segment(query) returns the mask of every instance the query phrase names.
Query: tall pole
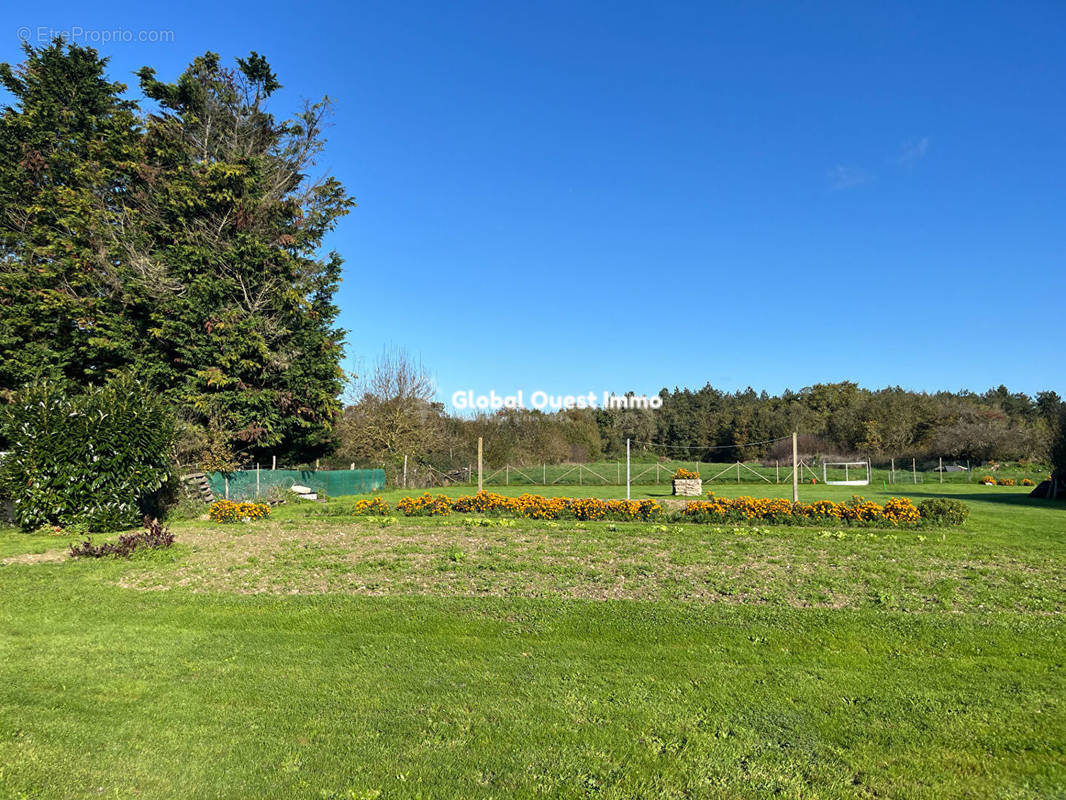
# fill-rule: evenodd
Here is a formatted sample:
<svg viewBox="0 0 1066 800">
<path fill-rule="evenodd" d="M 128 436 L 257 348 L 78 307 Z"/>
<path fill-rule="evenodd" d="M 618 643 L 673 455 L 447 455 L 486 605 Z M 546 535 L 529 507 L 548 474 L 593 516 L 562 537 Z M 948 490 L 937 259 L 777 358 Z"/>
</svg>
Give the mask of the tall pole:
<svg viewBox="0 0 1066 800">
<path fill-rule="evenodd" d="M 631 473 L 630 466 L 630 439 L 627 437 L 626 444 L 626 499 L 630 500 L 630 477 Z"/>
<path fill-rule="evenodd" d="M 916 486 L 917 481 L 916 474 L 916 462 L 915 458 L 912 458 L 912 476 L 913 482 Z"/>
<path fill-rule="evenodd" d="M 894 460 L 894 456 L 891 460 L 890 483 L 895 483 L 895 475 Z"/>
<path fill-rule="evenodd" d="M 482 492 L 483 488 L 483 441 L 482 437 L 478 437 L 478 449 L 477 453 L 478 459 L 478 493 Z"/>
<path fill-rule="evenodd" d="M 407 473 L 408 457 L 405 453 L 403 464 L 403 488 L 407 489 Z"/>
<path fill-rule="evenodd" d="M 256 464 L 256 497 L 258 501 L 260 494 L 260 466 L 258 462 Z"/>
<path fill-rule="evenodd" d="M 798 489 L 799 482 L 798 463 L 798 444 L 797 433 L 793 431 L 792 438 L 792 450 L 793 472 L 793 502 L 799 502 Z"/>
<path fill-rule="evenodd" d="M 939 482 L 943 484 L 943 460 L 941 456 L 939 459 L 939 476 L 940 474 Z"/>
</svg>

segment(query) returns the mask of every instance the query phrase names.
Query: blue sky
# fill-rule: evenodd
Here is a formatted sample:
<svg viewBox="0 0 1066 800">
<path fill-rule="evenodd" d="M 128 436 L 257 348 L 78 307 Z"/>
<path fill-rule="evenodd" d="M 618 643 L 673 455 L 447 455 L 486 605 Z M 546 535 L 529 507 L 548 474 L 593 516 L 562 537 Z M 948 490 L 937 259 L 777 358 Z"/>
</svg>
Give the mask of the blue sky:
<svg viewBox="0 0 1066 800">
<path fill-rule="evenodd" d="M 1057 1 L 1018 3 L 793 3 L 404 3 L 33 3 L 0 10 L 0 59 L 19 60 L 18 29 L 173 31 L 172 42 L 100 44 L 118 80 L 145 63 L 171 79 L 196 55 L 210 48 L 229 60 L 255 49 L 268 57 L 285 87 L 270 108 L 285 115 L 303 98 L 334 97 L 336 110 L 321 168 L 341 178 L 360 203 L 328 242 L 347 259 L 339 302 L 351 367 L 368 364 L 384 346 L 403 347 L 426 364 L 446 401 L 455 389 L 571 393 L 657 389 L 678 386 L 783 390 L 837 379 L 921 389 L 1066 389 L 1061 347 L 1066 296 L 1066 97 L 1066 5 Z"/>
</svg>

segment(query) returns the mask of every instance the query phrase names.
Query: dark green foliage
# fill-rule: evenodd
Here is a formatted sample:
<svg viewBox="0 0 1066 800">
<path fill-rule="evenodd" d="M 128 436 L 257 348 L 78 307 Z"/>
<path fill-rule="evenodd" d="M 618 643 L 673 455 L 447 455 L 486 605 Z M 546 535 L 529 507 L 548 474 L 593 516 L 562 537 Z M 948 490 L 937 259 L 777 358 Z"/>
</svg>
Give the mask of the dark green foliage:
<svg viewBox="0 0 1066 800">
<path fill-rule="evenodd" d="M 216 461 L 269 453 L 295 461 L 309 460 L 333 447 L 332 423 L 338 408 L 342 331 L 334 327 L 341 258 L 318 253 L 324 236 L 354 203 L 334 178 L 309 179 L 324 143 L 321 126 L 330 106 L 325 100 L 279 122 L 263 106 L 280 84 L 264 58 L 254 52 L 231 71 L 212 52 L 196 59 L 174 84 L 159 81 L 151 68 L 140 69 L 141 89 L 160 111 L 147 115 L 120 95 L 127 87 L 105 80 L 106 61 L 93 50 L 57 41 L 45 48 L 26 47 L 25 65 L 0 65 L 0 82 L 15 100 L 0 118 L 0 389 L 11 392 L 41 372 L 82 385 L 100 382 L 111 370 L 126 369 L 174 402 Z"/>
<path fill-rule="evenodd" d="M 1066 481 L 1066 405 L 1062 405 L 1058 413 L 1056 423 L 1056 432 L 1051 451 L 1051 461 L 1055 478 L 1060 481 Z"/>
<path fill-rule="evenodd" d="M 43 380 L 32 383 L 18 393 L 13 403 L 2 408 L 2 426 L 11 452 L 0 462 L 0 490 L 12 503 L 15 522 L 26 531 L 50 525 L 84 524 L 91 531 L 117 530 L 134 526 L 146 511 L 154 511 L 158 495 L 171 475 L 170 459 L 173 437 L 173 419 L 164 399 L 127 375 L 120 375 L 101 387 L 91 387 L 76 395 L 54 380 Z"/>
<path fill-rule="evenodd" d="M 172 546 L 175 538 L 168 527 L 162 525 L 157 518 L 144 517 L 143 522 L 143 531 L 120 535 L 115 542 L 106 542 L 96 545 L 89 539 L 70 545 L 70 555 L 74 558 L 130 557 L 137 549 L 163 549 Z"/>
<path fill-rule="evenodd" d="M 934 526 L 955 526 L 962 525 L 970 515 L 969 507 L 961 501 L 951 498 L 935 498 L 922 501 L 917 506 L 923 522 Z"/>
</svg>

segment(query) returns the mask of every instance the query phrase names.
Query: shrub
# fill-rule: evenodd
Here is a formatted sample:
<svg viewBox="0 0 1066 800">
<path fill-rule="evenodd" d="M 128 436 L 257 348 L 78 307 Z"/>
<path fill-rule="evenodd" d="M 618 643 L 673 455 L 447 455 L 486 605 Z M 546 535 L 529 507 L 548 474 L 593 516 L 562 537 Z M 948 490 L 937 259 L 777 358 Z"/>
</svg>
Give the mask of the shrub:
<svg viewBox="0 0 1066 800">
<path fill-rule="evenodd" d="M 969 508 L 961 501 L 950 498 L 933 498 L 921 502 L 918 507 L 922 522 L 939 526 L 953 526 L 962 525 L 969 515 Z"/>
<path fill-rule="evenodd" d="M 238 502 L 227 500 L 220 500 L 212 504 L 209 510 L 209 516 L 211 520 L 222 523 L 235 523 L 245 521 L 255 521 L 269 516 L 271 512 L 270 506 L 264 503 L 244 502 Z"/>
<path fill-rule="evenodd" d="M 9 454 L 0 461 L 0 493 L 11 500 L 14 521 L 25 530 L 82 523 L 95 532 L 133 528 L 143 515 L 159 513 L 160 494 L 171 475 L 170 456 L 175 426 L 169 409 L 161 397 L 128 376 L 120 375 L 103 385 L 74 394 L 56 382 L 44 380 L 30 384 L 16 394 L 13 402 L 0 410 L 0 426 L 9 441 Z"/>
<path fill-rule="evenodd" d="M 1015 486 L 1015 480 L 1007 478 L 1001 478 L 996 481 L 997 485 L 1004 486 Z"/>
<path fill-rule="evenodd" d="M 674 480 L 696 480 L 700 479 L 700 472 L 681 468 L 676 470 L 673 476 Z"/>
<path fill-rule="evenodd" d="M 1035 486 L 1034 481 L 1028 478 L 1023 478 L 1020 483 L 1020 485 L 1025 486 Z"/>
<path fill-rule="evenodd" d="M 90 537 L 79 543 L 70 545 L 70 555 L 74 558 L 129 557 L 138 549 L 160 549 L 169 548 L 174 542 L 174 535 L 155 518 L 144 517 L 143 522 L 144 531 L 120 535 L 116 541 L 94 545 Z"/>
<path fill-rule="evenodd" d="M 981 478 L 979 482 L 983 484 L 989 484 L 994 485 L 996 484 L 996 480 L 994 476 L 986 474 Z"/>
</svg>

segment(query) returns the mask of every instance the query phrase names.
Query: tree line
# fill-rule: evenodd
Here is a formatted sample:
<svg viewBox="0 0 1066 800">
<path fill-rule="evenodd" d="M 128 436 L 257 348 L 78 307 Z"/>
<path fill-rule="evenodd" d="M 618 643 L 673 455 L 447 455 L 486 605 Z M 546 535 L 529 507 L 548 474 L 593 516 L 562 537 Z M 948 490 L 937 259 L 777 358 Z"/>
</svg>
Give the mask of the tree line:
<svg viewBox="0 0 1066 800">
<path fill-rule="evenodd" d="M 999 387 L 983 392 L 916 392 L 897 387 L 871 390 L 850 382 L 820 384 L 775 395 L 749 389 L 730 393 L 706 384 L 702 389 L 662 389 L 660 409 L 576 409 L 551 413 L 514 408 L 470 417 L 451 415 L 434 397 L 434 388 L 423 367 L 400 353 L 389 353 L 380 360 L 346 407 L 338 425 L 339 446 L 333 461 L 397 468 L 403 456 L 446 472 L 474 462 L 478 437 L 483 438 L 486 463 L 492 466 L 591 461 L 624 458 L 627 437 L 636 456 L 720 462 L 791 458 L 791 432 L 799 431 L 802 454 L 868 457 L 873 459 L 942 457 L 973 462 L 1029 460 L 1048 463 L 1066 406 L 1054 390 L 1032 396 Z"/>
</svg>

